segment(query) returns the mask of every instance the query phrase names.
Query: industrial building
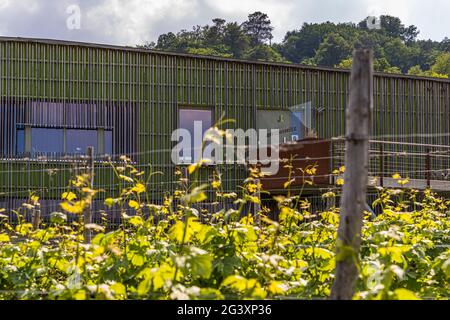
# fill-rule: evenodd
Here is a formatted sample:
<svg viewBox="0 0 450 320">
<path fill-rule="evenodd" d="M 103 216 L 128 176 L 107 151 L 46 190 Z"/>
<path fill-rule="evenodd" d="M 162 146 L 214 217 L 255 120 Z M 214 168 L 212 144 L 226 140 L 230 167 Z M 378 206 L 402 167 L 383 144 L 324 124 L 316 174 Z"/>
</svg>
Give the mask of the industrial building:
<svg viewBox="0 0 450 320">
<path fill-rule="evenodd" d="M 343 145 L 341 139 L 345 130 L 345 109 L 348 97 L 349 70 L 255 61 L 244 61 L 225 58 L 154 51 L 136 48 L 53 40 L 0 37 L 0 206 L 11 210 L 21 205 L 32 192 L 39 195 L 43 212 L 59 211 L 58 202 L 77 166 L 78 156 L 84 154 L 87 146 L 93 146 L 95 151 L 95 187 L 113 193 L 121 182 L 115 177 L 106 158 L 128 155 L 139 169 L 165 172 L 151 177 L 147 186 L 153 200 L 157 201 L 176 187 L 175 168 L 192 162 L 193 155 L 185 155 L 183 163 L 176 164 L 171 160 L 172 132 L 178 128 L 192 130 L 193 121 L 201 121 L 204 129 L 212 126 L 222 115 L 236 121 L 226 124 L 225 128 L 258 129 L 281 129 L 280 143 L 299 147 L 311 142 L 311 134 L 327 144 L 323 152 L 314 154 L 305 164 L 328 158 L 320 164 L 321 176 L 330 176 L 333 169 L 342 165 Z M 410 178 L 415 187 L 431 187 L 445 192 L 449 178 L 450 80 L 390 74 L 375 73 L 370 173 L 385 185 L 393 184 L 391 176 L 394 171 Z M 233 191 L 248 175 L 246 164 L 217 164 L 221 171 L 224 190 Z M 334 181 L 321 179 L 319 187 L 325 189 Z M 218 168 L 214 164 L 204 169 L 206 176 Z M 281 192 L 279 185 L 269 185 L 265 185 L 274 192 Z M 101 210 L 101 194 L 97 206 Z"/>
</svg>

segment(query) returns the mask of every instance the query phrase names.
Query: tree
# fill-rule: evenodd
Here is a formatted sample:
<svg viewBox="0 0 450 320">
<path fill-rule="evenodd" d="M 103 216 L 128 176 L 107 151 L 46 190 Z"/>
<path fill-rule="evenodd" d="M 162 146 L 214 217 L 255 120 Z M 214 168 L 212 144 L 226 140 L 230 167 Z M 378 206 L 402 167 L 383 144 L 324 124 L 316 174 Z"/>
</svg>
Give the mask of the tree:
<svg viewBox="0 0 450 320">
<path fill-rule="evenodd" d="M 282 56 L 276 51 L 273 48 L 266 44 L 261 44 L 251 49 L 245 54 L 244 58 L 251 60 L 271 61 L 276 62 L 283 62 L 284 60 Z"/>
<path fill-rule="evenodd" d="M 380 58 L 378 59 L 374 59 L 373 63 L 374 71 L 380 72 L 391 73 L 401 74 L 401 70 L 398 67 L 392 66 L 389 63 L 385 58 Z M 343 69 L 351 69 L 353 61 L 352 58 L 346 58 L 348 59 L 344 59 L 337 65 L 335 67 Z"/>
<path fill-rule="evenodd" d="M 398 74 L 402 74 L 402 72 L 399 68 L 395 66 L 391 66 L 391 67 L 386 68 L 382 71 L 386 73 Z"/>
<path fill-rule="evenodd" d="M 136 45 L 137 48 L 146 49 L 155 49 L 156 45 L 157 44 L 153 41 L 149 42 L 144 43 L 146 44 L 140 45 Z"/>
<path fill-rule="evenodd" d="M 402 36 L 402 38 L 406 43 L 414 41 L 419 33 L 416 26 L 412 25 L 411 25 L 404 29 Z"/>
<path fill-rule="evenodd" d="M 200 55 L 213 56 L 225 57 L 229 58 L 233 56 L 231 53 L 224 52 L 222 51 L 218 51 L 212 48 L 188 48 L 187 51 L 187 53 Z"/>
<path fill-rule="evenodd" d="M 450 39 L 447 37 L 445 37 L 439 45 L 440 49 L 443 51 L 450 52 Z"/>
<path fill-rule="evenodd" d="M 421 75 L 423 72 L 420 66 L 421 65 L 414 65 L 416 66 L 412 66 L 408 71 L 407 74 L 410 75 Z"/>
<path fill-rule="evenodd" d="M 314 58 L 307 58 L 303 59 L 300 63 L 300 64 L 308 66 L 317 66 L 317 64 Z"/>
<path fill-rule="evenodd" d="M 407 46 L 401 39 L 397 38 L 393 38 L 386 42 L 383 47 L 386 58 L 391 66 L 394 66 L 400 68 L 402 72 L 407 72 L 408 69 L 413 66 L 420 63 L 420 50 L 416 47 L 411 46 Z"/>
<path fill-rule="evenodd" d="M 338 64 L 342 59 L 350 57 L 352 53 L 353 46 L 346 41 L 342 36 L 336 33 L 332 33 L 325 39 L 319 47 L 315 56 L 315 61 L 316 59 L 318 65 L 322 65 L 331 66 Z"/>
<path fill-rule="evenodd" d="M 158 38 L 157 43 L 155 47 L 158 49 L 165 50 L 170 50 L 176 47 L 177 40 L 177 36 L 173 33 L 172 32 L 168 32 L 168 33 L 160 35 Z"/>
<path fill-rule="evenodd" d="M 314 57 L 316 51 L 326 36 L 337 29 L 334 23 L 329 22 L 318 24 L 312 24 L 304 23 L 300 30 L 288 31 L 285 36 L 283 41 L 280 47 L 280 51 L 284 58 L 295 63 L 299 63 L 305 59 Z"/>
<path fill-rule="evenodd" d="M 213 19 L 211 25 L 195 26 L 190 30 L 181 30 L 176 33 L 170 32 L 160 35 L 156 43 L 150 42 L 137 46 L 143 48 L 179 52 L 185 52 L 228 57 L 275 61 L 284 61 L 312 65 L 334 66 L 341 68 L 346 68 L 350 66 L 349 57 L 354 49 L 365 48 L 372 48 L 374 57 L 374 70 L 381 72 L 414 72 L 420 72 L 413 66 L 419 66 L 422 75 L 442 77 L 446 72 L 445 59 L 439 56 L 444 52 L 450 53 L 450 40 L 446 37 L 440 42 L 429 40 L 416 40 L 418 32 L 417 27 L 411 25 L 406 28 L 399 18 L 387 15 L 381 16 L 381 30 L 367 29 L 366 19 L 357 24 L 351 23 L 304 23 L 300 29 L 288 31 L 281 43 L 268 44 L 268 40 L 272 39 L 272 32 L 273 28 L 267 14 L 260 12 L 253 12 L 244 23 L 232 22 L 227 22 L 221 17 Z M 430 70 L 435 63 L 434 69 L 439 71 Z"/>
<path fill-rule="evenodd" d="M 212 20 L 214 24 L 212 25 L 214 26 L 205 26 L 203 30 L 205 44 L 208 45 L 218 45 L 223 43 L 223 39 L 224 35 L 225 27 L 226 20 L 220 18 L 216 18 Z"/>
<path fill-rule="evenodd" d="M 418 40 L 413 43 L 410 43 L 408 46 L 415 49 L 417 52 L 417 57 L 416 61 L 418 65 L 420 65 L 421 69 L 424 70 L 430 69 L 436 58 L 441 52 L 440 43 L 436 41 L 428 40 Z"/>
<path fill-rule="evenodd" d="M 267 14 L 258 11 L 248 15 L 248 20 L 243 23 L 242 27 L 245 33 L 249 36 L 252 46 L 256 46 L 256 45 L 265 43 L 273 38 L 272 33 L 273 28 Z"/>
<path fill-rule="evenodd" d="M 380 18 L 381 26 L 381 30 L 387 34 L 388 35 L 395 38 L 400 38 L 402 35 L 404 30 L 404 26 L 399 18 L 387 15 L 382 15 Z"/>
<path fill-rule="evenodd" d="M 249 47 L 250 41 L 248 37 L 243 31 L 240 25 L 236 22 L 232 22 L 227 24 L 224 29 L 224 33 L 223 40 L 224 44 L 229 47 L 230 52 L 232 53 L 235 58 L 240 58 Z"/>
<path fill-rule="evenodd" d="M 409 69 L 407 74 L 409 75 L 422 76 L 437 78 L 444 78 L 444 79 L 449 77 L 448 75 L 435 72 L 431 70 L 423 71 L 419 65 L 415 65 Z"/>
<path fill-rule="evenodd" d="M 387 69 L 391 67 L 391 66 L 385 57 L 381 57 L 383 58 L 376 59 L 375 58 L 373 63 L 374 65 L 374 71 L 380 72 L 384 72 Z"/>
<path fill-rule="evenodd" d="M 380 18 L 381 26 L 381 30 L 389 36 L 395 38 L 399 38 L 403 41 L 409 42 L 414 41 L 419 33 L 416 26 L 412 25 L 405 28 L 404 24 L 402 24 L 401 20 L 397 17 L 386 15 L 382 15 Z"/>
<path fill-rule="evenodd" d="M 352 59 L 351 57 L 349 58 L 343 59 L 339 64 L 335 65 L 336 68 L 345 69 L 351 69 L 352 65 Z"/>
<path fill-rule="evenodd" d="M 450 76 L 450 53 L 445 52 L 441 54 L 437 57 L 436 61 L 431 68 L 431 71 L 441 74 L 446 74 L 444 75 Z"/>
</svg>

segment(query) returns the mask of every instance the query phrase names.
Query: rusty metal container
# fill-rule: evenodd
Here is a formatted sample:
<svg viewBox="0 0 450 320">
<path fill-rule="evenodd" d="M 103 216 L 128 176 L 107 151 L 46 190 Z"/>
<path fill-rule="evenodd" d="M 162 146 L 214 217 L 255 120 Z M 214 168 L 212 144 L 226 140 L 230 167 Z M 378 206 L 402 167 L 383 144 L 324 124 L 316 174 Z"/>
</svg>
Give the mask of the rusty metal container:
<svg viewBox="0 0 450 320">
<path fill-rule="evenodd" d="M 279 156 L 280 162 L 278 174 L 262 177 L 261 182 L 264 190 L 279 193 L 285 192 L 284 184 L 289 180 L 289 168 L 284 167 L 289 164 L 289 159 L 292 159 L 293 172 L 290 179 L 295 179 L 291 184 L 291 188 L 296 189 L 303 186 L 305 178 L 312 181 L 314 186 L 324 186 L 329 185 L 331 171 L 330 156 L 330 148 L 331 144 L 330 140 L 326 140 L 314 138 L 309 138 L 279 145 Z M 305 169 L 315 167 L 315 174 L 311 175 L 304 173 Z M 308 183 L 307 187 L 312 187 Z"/>
</svg>

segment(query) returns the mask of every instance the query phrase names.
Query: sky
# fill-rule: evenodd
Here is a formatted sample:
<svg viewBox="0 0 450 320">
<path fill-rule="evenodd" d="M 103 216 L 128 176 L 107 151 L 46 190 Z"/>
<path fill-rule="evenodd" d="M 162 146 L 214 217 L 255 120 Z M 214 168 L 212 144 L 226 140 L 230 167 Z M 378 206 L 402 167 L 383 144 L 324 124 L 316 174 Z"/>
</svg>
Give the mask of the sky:
<svg viewBox="0 0 450 320">
<path fill-rule="evenodd" d="M 299 29 L 304 22 L 358 22 L 369 16 L 376 16 L 387 14 L 400 17 L 405 25 L 415 24 L 420 31 L 418 39 L 430 39 L 440 41 L 445 37 L 449 37 L 450 23 L 448 16 L 450 9 L 450 0 L 276 0 L 124 0 L 0 0 L 0 36 L 7 36 L 57 39 L 131 46 L 157 40 L 158 35 L 171 31 L 175 33 L 182 29 L 191 29 L 193 25 L 201 25 L 210 24 L 213 18 L 220 17 L 230 21 L 244 22 L 250 12 L 260 11 L 267 13 L 274 27 L 274 42 L 281 42 L 287 30 Z"/>
</svg>

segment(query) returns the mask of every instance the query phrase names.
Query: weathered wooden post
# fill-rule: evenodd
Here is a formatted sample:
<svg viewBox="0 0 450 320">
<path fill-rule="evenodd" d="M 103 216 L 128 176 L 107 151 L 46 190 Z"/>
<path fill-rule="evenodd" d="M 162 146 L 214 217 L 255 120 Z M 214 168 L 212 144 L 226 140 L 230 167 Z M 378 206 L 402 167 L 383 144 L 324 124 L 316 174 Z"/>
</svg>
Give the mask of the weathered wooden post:
<svg viewBox="0 0 450 320">
<path fill-rule="evenodd" d="M 369 137 L 371 126 L 371 117 L 373 94 L 373 76 L 372 51 L 368 49 L 360 49 L 353 52 L 353 64 L 350 79 L 349 103 L 346 112 L 345 163 L 344 183 L 340 211 L 340 219 L 337 238 L 335 281 L 331 290 L 331 299 L 351 299 L 354 294 L 354 290 L 358 275 L 357 263 L 358 263 L 361 238 L 361 233 L 363 218 L 363 212 L 366 202 L 366 192 L 368 180 L 369 148 Z"/>
<path fill-rule="evenodd" d="M 85 227 L 92 223 L 92 199 L 90 194 L 89 196 L 90 201 L 86 206 L 84 210 L 84 243 L 90 243 L 92 236 L 92 231 L 88 228 Z M 93 189 L 94 167 L 94 148 L 91 146 L 89 146 L 86 151 L 87 159 L 87 171 L 89 182 L 89 187 L 92 191 Z"/>
</svg>

